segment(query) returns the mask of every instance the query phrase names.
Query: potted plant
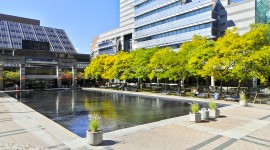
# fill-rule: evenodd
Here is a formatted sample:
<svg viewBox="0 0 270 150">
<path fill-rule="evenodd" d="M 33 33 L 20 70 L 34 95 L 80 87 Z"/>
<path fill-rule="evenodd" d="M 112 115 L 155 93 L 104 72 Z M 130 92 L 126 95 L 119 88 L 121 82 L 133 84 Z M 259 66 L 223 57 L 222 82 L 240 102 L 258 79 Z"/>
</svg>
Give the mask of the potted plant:
<svg viewBox="0 0 270 150">
<path fill-rule="evenodd" d="M 190 121 L 198 123 L 199 122 L 201 122 L 201 114 L 199 112 L 199 105 L 197 103 L 193 103 L 192 105 L 191 103 L 191 111 L 189 115 L 189 117 Z"/>
<path fill-rule="evenodd" d="M 240 98 L 239 103 L 240 105 L 246 107 L 248 104 L 246 99 L 246 95 L 243 90 L 241 94 L 240 93 Z"/>
<path fill-rule="evenodd" d="M 89 122 L 89 129 L 87 131 L 86 136 L 87 134 L 86 140 L 87 138 L 87 143 L 94 146 L 99 145 L 101 142 L 102 144 L 103 138 L 103 134 L 102 130 L 99 129 L 100 119 L 100 117 L 96 114 L 94 114 L 89 116 L 90 121 Z"/>
<path fill-rule="evenodd" d="M 209 114 L 210 118 L 216 118 L 220 116 L 220 111 L 221 110 L 217 109 L 216 104 L 214 101 L 210 101 L 212 102 L 209 102 Z"/>
</svg>

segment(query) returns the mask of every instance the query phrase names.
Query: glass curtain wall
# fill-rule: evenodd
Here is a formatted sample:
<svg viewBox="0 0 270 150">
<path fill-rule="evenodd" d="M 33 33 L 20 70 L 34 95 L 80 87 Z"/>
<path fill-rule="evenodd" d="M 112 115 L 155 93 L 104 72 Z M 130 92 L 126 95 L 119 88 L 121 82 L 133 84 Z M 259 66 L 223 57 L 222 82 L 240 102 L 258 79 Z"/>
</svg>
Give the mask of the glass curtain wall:
<svg viewBox="0 0 270 150">
<path fill-rule="evenodd" d="M 256 23 L 270 23 L 270 1 L 268 0 L 256 0 Z"/>
</svg>

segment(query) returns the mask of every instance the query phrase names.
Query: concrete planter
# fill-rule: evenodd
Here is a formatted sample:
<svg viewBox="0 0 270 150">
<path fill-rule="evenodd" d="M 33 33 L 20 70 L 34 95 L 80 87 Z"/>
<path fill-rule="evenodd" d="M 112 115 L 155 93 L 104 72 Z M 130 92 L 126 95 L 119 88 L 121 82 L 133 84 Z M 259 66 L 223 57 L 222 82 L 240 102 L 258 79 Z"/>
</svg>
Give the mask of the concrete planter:
<svg viewBox="0 0 270 150">
<path fill-rule="evenodd" d="M 86 139 L 88 144 L 95 146 L 101 144 L 103 140 L 103 132 L 100 130 L 96 132 L 92 132 L 88 130 L 86 132 L 87 136 Z"/>
<path fill-rule="evenodd" d="M 197 114 L 190 113 L 189 116 L 189 120 L 192 122 L 197 122 L 195 123 L 201 122 L 201 114 L 199 113 L 195 113 Z"/>
<path fill-rule="evenodd" d="M 209 111 L 204 108 L 203 109 L 202 108 L 200 112 L 201 114 L 201 120 L 209 120 Z"/>
<path fill-rule="evenodd" d="M 218 109 L 209 109 L 209 114 L 210 118 L 218 118 L 220 115 L 220 110 Z"/>
<path fill-rule="evenodd" d="M 248 106 L 248 102 L 245 100 L 239 100 L 239 103 L 240 105 L 245 107 Z"/>
</svg>

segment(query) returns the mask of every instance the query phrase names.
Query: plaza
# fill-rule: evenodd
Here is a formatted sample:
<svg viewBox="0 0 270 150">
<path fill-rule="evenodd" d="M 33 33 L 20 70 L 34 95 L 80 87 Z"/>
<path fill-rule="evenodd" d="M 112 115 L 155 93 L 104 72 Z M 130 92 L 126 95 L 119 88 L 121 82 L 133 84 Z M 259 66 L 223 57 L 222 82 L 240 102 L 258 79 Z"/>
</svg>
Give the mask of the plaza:
<svg viewBox="0 0 270 150">
<path fill-rule="evenodd" d="M 203 149 L 208 150 L 233 149 L 261 150 L 270 149 L 270 108 L 269 104 L 270 88 L 270 2 L 265 0 L 119 0 L 119 7 L 120 22 L 118 27 L 100 34 L 94 38 L 90 45 L 90 54 L 82 54 L 76 49 L 68 35 L 73 35 L 71 28 L 61 29 L 41 25 L 40 20 L 4 14 L 0 14 L 0 149 L 72 149 L 85 150 L 89 149 L 142 150 L 186 149 L 190 150 Z M 207 119 L 196 123 L 188 119 L 190 114 L 196 114 L 201 117 L 198 109 L 211 109 L 210 102 L 221 111 L 220 117 Z M 95 146 L 91 146 L 88 137 L 90 132 L 103 132 L 103 142 Z M 76 31 L 87 32 L 86 28 L 76 27 Z M 70 24 L 74 23 L 82 25 L 81 21 L 73 19 Z M 247 107 L 241 106 L 239 102 L 248 103 Z M 198 110 L 193 111 L 192 106 L 196 104 Z M 88 28 L 94 32 L 99 29 Z"/>
<path fill-rule="evenodd" d="M 188 121 L 188 116 L 178 117 L 138 126 L 106 133 L 104 135 L 104 142 L 99 146 L 89 146 L 86 142 L 84 138 L 81 138 L 62 127 L 25 105 L 12 98 L 8 97 L 1 93 L 1 102 L 0 106 L 2 111 L 0 115 L 1 124 L 0 141 L 2 147 L 7 146 L 15 146 L 23 148 L 50 149 L 149 149 L 236 149 L 269 149 L 270 143 L 269 135 L 270 121 L 270 109 L 268 105 L 252 104 L 248 107 L 241 107 L 234 102 L 217 101 L 220 103 L 225 103 L 231 105 L 221 109 L 221 117 L 208 122 L 194 123 Z M 142 93 L 135 92 L 131 94 L 138 94 L 169 98 L 186 99 L 179 97 L 156 94 Z M 83 90 L 96 90 L 106 92 L 114 92 L 106 89 L 99 89 L 87 88 Z M 197 98 L 187 98 L 194 101 L 210 101 Z M 132 92 L 122 91 L 122 93 L 128 94 Z M 27 125 L 23 122 L 29 122 Z"/>
</svg>

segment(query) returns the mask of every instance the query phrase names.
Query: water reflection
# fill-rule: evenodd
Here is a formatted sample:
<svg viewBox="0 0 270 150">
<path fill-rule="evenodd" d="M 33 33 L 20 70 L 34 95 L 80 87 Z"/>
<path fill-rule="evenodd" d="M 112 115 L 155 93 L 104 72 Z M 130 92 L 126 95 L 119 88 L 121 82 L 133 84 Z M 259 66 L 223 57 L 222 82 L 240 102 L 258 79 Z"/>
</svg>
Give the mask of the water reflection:
<svg viewBox="0 0 270 150">
<path fill-rule="evenodd" d="M 12 96 L 20 100 L 24 103 L 73 132 L 82 137 L 85 137 L 85 132 L 88 127 L 88 114 L 97 113 L 102 117 L 102 127 L 105 133 L 106 132 L 129 127 L 142 124 L 156 121 L 179 116 L 184 115 L 189 113 L 189 105 L 190 101 L 170 101 L 159 98 L 144 97 L 113 93 L 84 91 L 80 90 L 64 90 L 62 91 L 41 91 L 17 93 L 8 93 Z M 206 107 L 207 104 L 203 103 L 202 102 L 201 107 Z"/>
</svg>

